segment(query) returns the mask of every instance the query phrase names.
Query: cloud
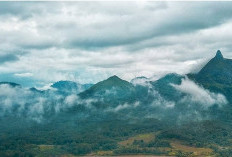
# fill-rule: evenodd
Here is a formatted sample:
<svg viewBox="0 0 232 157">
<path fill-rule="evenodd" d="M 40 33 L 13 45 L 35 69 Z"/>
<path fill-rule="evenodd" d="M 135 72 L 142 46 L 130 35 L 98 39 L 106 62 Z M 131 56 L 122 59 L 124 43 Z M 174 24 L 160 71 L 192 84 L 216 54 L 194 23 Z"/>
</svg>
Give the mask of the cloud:
<svg viewBox="0 0 232 157">
<path fill-rule="evenodd" d="M 140 98 L 132 103 L 130 102 L 124 102 L 114 106 L 109 105 L 105 108 L 98 108 L 95 104 L 104 104 L 104 100 L 100 98 L 100 99 L 93 98 L 87 99 L 81 99 L 76 93 L 72 93 L 69 95 L 63 95 L 56 91 L 50 90 L 44 91 L 44 93 L 36 92 L 32 92 L 31 90 L 19 87 L 13 87 L 9 85 L 5 84 L 0 85 L 0 116 L 9 115 L 23 116 L 31 120 L 38 122 L 43 122 L 45 117 L 55 115 L 61 113 L 59 112 L 67 111 L 73 107 L 77 107 L 77 114 L 84 112 L 83 110 L 78 110 L 79 107 L 87 111 L 87 114 L 103 112 L 103 114 L 108 114 L 111 112 L 118 112 L 129 111 L 126 117 L 140 117 L 138 116 L 151 117 L 161 119 L 167 119 L 171 117 L 174 121 L 174 118 L 186 120 L 191 117 L 197 118 L 198 120 L 205 119 L 206 113 L 202 114 L 202 109 L 206 110 L 210 107 L 216 104 L 220 106 L 227 104 L 227 100 L 223 95 L 211 92 L 205 89 L 191 81 L 186 78 L 182 80 L 181 85 L 176 85 L 172 84 L 172 86 L 180 92 L 184 94 L 183 97 L 181 97 L 176 101 L 167 100 L 159 94 L 159 92 L 155 89 L 148 82 L 145 84 L 139 84 L 147 87 L 148 93 L 145 98 L 139 97 Z M 182 103 L 181 111 L 178 111 L 178 106 Z M 178 112 L 178 115 L 175 114 Z"/>
<path fill-rule="evenodd" d="M 23 77 L 30 77 L 34 75 L 31 73 L 17 73 L 13 75 L 16 75 L 14 76 Z"/>
<path fill-rule="evenodd" d="M 152 88 L 150 88 L 148 92 L 149 92 L 149 95 L 153 96 L 154 99 L 153 100 L 150 105 L 151 107 L 155 108 L 159 107 L 158 108 L 166 109 L 164 110 L 169 109 L 173 109 L 175 107 L 176 103 L 172 101 L 167 100 L 163 97 L 161 96 L 159 92 Z"/>
<path fill-rule="evenodd" d="M 231 3 L 227 2 L 119 2 L 8 2 L 0 2 L 0 60 L 1 64 L 0 69 L 0 73 L 7 72 L 18 74 L 25 73 L 33 73 L 33 79 L 37 82 L 42 82 L 46 84 L 59 79 L 78 81 L 82 83 L 95 82 L 105 79 L 110 76 L 116 74 L 126 80 L 130 80 L 136 76 L 144 76 L 149 77 L 163 73 L 175 72 L 183 74 L 192 71 L 194 66 L 202 61 L 202 57 L 208 59 L 213 56 L 217 49 L 221 49 L 225 56 L 231 57 L 232 48 L 230 43 L 232 22 L 231 16 L 232 14 Z"/>
<path fill-rule="evenodd" d="M 25 91 L 22 89 L 18 87 L 13 88 L 10 86 L 6 84 L 1 84 L 3 85 L 0 85 L 1 92 L 0 93 L 1 108 L 3 111 L 7 111 L 11 112 L 12 108 L 18 107 L 20 111 L 23 108 L 26 102 L 25 97 L 26 99 L 28 94 L 29 96 L 30 92 L 29 91 Z"/>
<path fill-rule="evenodd" d="M 74 104 L 78 101 L 78 96 L 74 94 L 67 96 L 65 99 L 64 103 L 72 106 Z"/>
<path fill-rule="evenodd" d="M 185 97 L 180 100 L 180 101 L 185 103 L 186 104 L 192 104 L 196 103 L 201 105 L 205 108 L 207 108 L 211 106 L 216 104 L 220 106 L 224 105 L 228 103 L 224 95 L 218 93 L 214 93 L 209 91 L 198 85 L 192 81 L 186 78 L 184 79 L 182 79 L 182 81 L 180 85 L 171 84 L 172 86 L 181 92 L 187 94 Z"/>
<path fill-rule="evenodd" d="M 74 103 L 73 100 L 72 96 L 68 96 L 67 98 L 64 98 L 64 96 L 56 94 L 52 92 L 50 92 L 44 95 L 40 93 L 35 93 L 27 89 L 26 89 L 19 87 L 13 87 L 7 84 L 4 84 L 0 85 L 0 116 L 7 114 L 12 114 L 20 116 L 25 116 L 29 118 L 30 119 L 35 120 L 39 122 L 43 120 L 45 113 L 52 112 L 53 108 L 57 113 L 64 109 L 69 107 L 78 103 L 78 102 Z"/>
<path fill-rule="evenodd" d="M 189 73 L 191 73 L 195 74 L 199 72 L 209 61 L 209 59 L 198 59 L 200 60 L 191 61 L 193 62 L 189 64 L 191 64 L 189 69 Z"/>
<path fill-rule="evenodd" d="M 110 112 L 108 111 L 113 112 L 117 112 L 125 109 L 129 109 L 127 108 L 132 109 L 137 107 L 141 104 L 139 103 L 141 102 L 137 101 L 131 104 L 126 103 L 117 105 L 115 108 L 109 108 L 105 111 L 107 111 Z"/>
<path fill-rule="evenodd" d="M 41 87 L 37 87 L 37 89 L 42 90 L 51 90 L 55 91 L 56 89 L 52 87 L 50 87 L 54 84 L 52 83 L 47 83 L 49 84 L 45 84 L 45 85 Z"/>
<path fill-rule="evenodd" d="M 93 104 L 102 100 L 100 99 L 82 99 L 74 92 L 69 95 L 64 95 L 54 90 L 48 90 L 40 92 L 33 91 L 29 89 L 23 88 L 19 86 L 13 87 L 8 84 L 0 84 L 0 117 L 5 115 L 12 116 L 25 117 L 29 119 L 29 120 L 33 120 L 37 122 L 42 122 L 46 119 L 44 118 L 50 116 L 54 116 L 62 112 L 64 112 L 73 107 L 77 106 L 81 106 L 87 110 L 95 111 L 96 109 Z M 83 112 L 81 110 L 76 112 Z"/>
<path fill-rule="evenodd" d="M 19 59 L 16 55 L 10 54 L 3 54 L 5 55 L 0 55 L 0 64 L 3 64 L 7 62 L 12 62 L 20 60 Z"/>
</svg>

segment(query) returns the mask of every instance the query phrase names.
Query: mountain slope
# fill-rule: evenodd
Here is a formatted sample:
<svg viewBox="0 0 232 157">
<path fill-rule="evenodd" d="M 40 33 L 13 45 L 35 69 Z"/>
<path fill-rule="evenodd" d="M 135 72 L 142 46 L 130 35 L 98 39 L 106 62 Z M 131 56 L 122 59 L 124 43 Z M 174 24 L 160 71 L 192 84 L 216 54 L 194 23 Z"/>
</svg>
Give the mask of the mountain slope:
<svg viewBox="0 0 232 157">
<path fill-rule="evenodd" d="M 217 93 L 221 93 L 225 95 L 230 102 L 232 102 L 231 93 L 232 95 L 232 59 L 230 59 L 224 58 L 220 50 L 218 50 L 215 57 L 213 58 L 201 69 L 199 73 L 195 74 L 188 74 L 188 77 L 196 82 L 200 84 L 205 88 Z"/>
<path fill-rule="evenodd" d="M 215 57 L 210 60 L 200 71 L 195 77 L 196 80 L 201 82 L 202 83 L 208 83 L 208 82 L 212 83 L 216 83 L 224 85 L 231 85 L 232 83 L 232 60 L 224 58 L 220 50 L 218 50 Z"/>
<path fill-rule="evenodd" d="M 7 85 L 11 87 L 21 87 L 21 85 L 13 82 L 0 82 L 0 85 Z"/>
<path fill-rule="evenodd" d="M 175 100 L 179 98 L 180 98 L 181 94 L 170 84 L 174 84 L 177 85 L 181 84 L 181 80 L 185 77 L 184 76 L 173 73 L 169 73 L 171 74 L 168 74 L 156 81 L 154 81 L 150 82 L 155 90 L 157 90 L 161 96 L 163 96 L 165 99 L 170 100 Z"/>
<path fill-rule="evenodd" d="M 133 85 L 133 84 L 121 79 L 115 75 L 114 75 L 103 81 L 97 83 L 87 90 L 79 94 L 82 98 L 95 97 L 100 97 L 114 100 L 117 99 L 130 98 L 133 93 L 134 95 L 135 89 L 135 88 Z"/>
<path fill-rule="evenodd" d="M 77 94 L 91 87 L 93 85 L 91 84 L 81 84 L 71 81 L 60 81 L 56 82 L 52 85 L 50 86 L 56 89 L 60 92 L 64 93 L 65 94 L 75 93 Z"/>
</svg>

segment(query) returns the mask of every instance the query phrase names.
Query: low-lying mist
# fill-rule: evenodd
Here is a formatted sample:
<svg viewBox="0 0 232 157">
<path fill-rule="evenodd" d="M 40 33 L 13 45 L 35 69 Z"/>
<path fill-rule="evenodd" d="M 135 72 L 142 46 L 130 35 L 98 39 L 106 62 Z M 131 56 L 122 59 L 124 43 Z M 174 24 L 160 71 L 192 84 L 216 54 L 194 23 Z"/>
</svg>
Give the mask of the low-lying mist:
<svg viewBox="0 0 232 157">
<path fill-rule="evenodd" d="M 96 112 L 103 119 L 112 113 L 121 115 L 125 114 L 124 118 L 155 118 L 161 120 L 169 120 L 176 121 L 177 123 L 191 119 L 192 120 L 197 120 L 208 119 L 213 116 L 206 113 L 213 105 L 219 108 L 227 104 L 228 102 L 225 96 L 219 93 L 213 93 L 192 81 L 186 77 L 183 77 L 180 84 L 170 83 L 164 84 L 165 89 L 154 86 L 152 81 L 148 81 L 144 80 L 134 85 L 135 89 L 136 89 L 130 97 L 125 98 L 121 98 L 119 93 L 116 87 L 110 88 L 101 95 L 98 94 L 90 98 L 81 98 L 78 94 L 74 92 L 67 95 L 55 90 L 35 91 L 19 87 L 13 87 L 7 84 L 0 85 L 0 115 L 1 117 L 13 115 L 19 117 L 25 117 L 29 119 L 40 123 L 50 116 L 54 115 L 58 115 L 63 112 L 76 112 L 76 114 L 92 114 L 96 116 Z M 146 91 L 141 93 L 140 89 Z M 120 100 L 116 99 L 120 96 Z"/>
</svg>

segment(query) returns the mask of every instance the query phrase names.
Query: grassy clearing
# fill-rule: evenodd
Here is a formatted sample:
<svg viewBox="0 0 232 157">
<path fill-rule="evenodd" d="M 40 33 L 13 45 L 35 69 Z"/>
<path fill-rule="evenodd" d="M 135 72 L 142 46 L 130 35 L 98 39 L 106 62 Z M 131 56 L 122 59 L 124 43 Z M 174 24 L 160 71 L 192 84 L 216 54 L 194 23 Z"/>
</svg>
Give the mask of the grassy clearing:
<svg viewBox="0 0 232 157">
<path fill-rule="evenodd" d="M 38 145 L 39 149 L 42 151 L 50 150 L 54 149 L 54 145 Z"/>
<path fill-rule="evenodd" d="M 155 133 L 149 133 L 145 134 L 141 134 L 131 137 L 126 140 L 119 142 L 119 145 L 125 146 L 130 145 L 132 145 L 135 139 L 136 140 L 142 140 L 147 143 L 147 142 L 151 142 L 150 141 L 155 139 Z"/>
<path fill-rule="evenodd" d="M 152 155 L 116 155 L 118 156 L 112 155 L 99 155 L 89 154 L 91 155 L 83 156 L 81 157 L 98 157 L 107 156 L 122 157 L 176 157 L 174 156 L 168 156 L 170 155 L 166 156 Z M 77 157 L 79 156 L 71 155 L 67 154 L 69 155 L 61 155 L 61 157 Z"/>
<path fill-rule="evenodd" d="M 175 155 L 180 151 L 184 153 L 182 154 L 188 153 L 189 155 L 187 156 L 194 157 L 211 157 L 215 156 L 213 154 L 213 150 L 209 148 L 199 148 L 191 146 L 184 145 L 184 144 L 179 141 L 172 141 L 170 142 L 173 149 L 172 150 L 169 154 L 171 155 Z"/>
<path fill-rule="evenodd" d="M 199 148 L 187 145 L 178 140 L 172 140 L 170 141 L 169 141 L 171 146 L 169 147 L 146 147 L 147 150 L 159 150 L 159 151 L 169 155 L 170 156 L 179 156 L 198 157 L 213 157 L 215 156 L 213 150 L 209 148 Z M 137 149 L 144 149 L 137 146 L 133 145 L 133 142 L 136 140 L 142 140 L 146 143 L 156 140 L 155 136 L 159 133 L 148 133 L 146 134 L 141 134 L 131 137 L 126 140 L 119 142 L 119 145 L 122 145 L 120 146 L 128 148 L 133 147 L 137 147 Z"/>
<path fill-rule="evenodd" d="M 113 155 L 113 151 L 99 151 L 95 154 L 98 156 L 112 156 Z"/>
</svg>

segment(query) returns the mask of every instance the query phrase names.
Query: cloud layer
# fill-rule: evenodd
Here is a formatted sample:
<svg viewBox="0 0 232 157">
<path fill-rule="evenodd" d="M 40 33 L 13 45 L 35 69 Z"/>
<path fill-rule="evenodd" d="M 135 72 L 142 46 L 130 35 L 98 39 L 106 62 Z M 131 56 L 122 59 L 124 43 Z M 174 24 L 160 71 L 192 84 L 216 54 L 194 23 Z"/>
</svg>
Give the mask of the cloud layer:
<svg viewBox="0 0 232 157">
<path fill-rule="evenodd" d="M 70 93 L 70 95 L 65 96 L 65 95 L 58 93 L 55 91 L 49 90 L 43 91 L 43 93 L 36 91 L 34 91 L 27 89 L 19 87 L 13 87 L 7 84 L 1 84 L 0 87 L 0 117 L 3 116 L 8 116 L 12 115 L 22 117 L 26 117 L 31 120 L 33 120 L 39 122 L 43 121 L 47 116 L 52 116 L 74 106 L 82 105 L 86 107 L 86 108 L 90 108 L 92 103 L 96 101 L 97 100 L 91 99 L 84 99 L 84 100 L 79 98 L 76 93 Z"/>
<path fill-rule="evenodd" d="M 13 77 L 26 77 L 38 84 L 42 84 L 62 80 L 71 80 L 83 83 L 96 82 L 104 79 L 114 74 L 118 75 L 124 79 L 129 80 L 137 76 L 143 75 L 149 77 L 169 72 L 186 73 L 192 70 L 194 66 L 204 63 L 205 60 L 213 56 L 217 49 L 221 49 L 225 57 L 231 57 L 231 40 L 232 12 L 231 8 L 232 3 L 228 2 L 114 2 L 0 2 L 0 74 L 8 76 L 9 80 L 14 80 Z"/>
<path fill-rule="evenodd" d="M 172 91 L 173 96 L 180 92 L 181 94 L 173 99 L 170 97 L 168 98 L 164 95 L 159 93 L 160 89 L 155 87 L 148 82 L 135 86 L 142 90 L 142 86 L 145 94 L 140 95 L 142 91 L 137 91 L 136 95 L 132 95 L 124 99 L 116 99 L 121 93 L 112 88 L 112 89 L 95 97 L 87 98 L 81 98 L 77 92 L 73 91 L 68 94 L 65 94 L 58 90 L 49 90 L 39 91 L 23 88 L 19 86 L 14 86 L 7 84 L 0 84 L 0 118 L 3 116 L 25 117 L 29 120 L 40 122 L 48 121 L 51 117 L 68 112 L 69 115 L 80 115 L 93 116 L 100 113 L 100 117 L 107 117 L 107 115 L 115 114 L 119 113 L 125 115 L 120 118 L 132 118 L 151 117 L 159 119 L 171 119 L 179 122 L 193 118 L 196 120 L 208 118 L 207 116 L 212 116 L 209 111 L 212 106 L 217 107 L 220 109 L 229 103 L 222 94 L 217 93 L 213 93 L 185 78 L 182 80 L 180 85 L 174 84 L 170 84 L 163 85 L 171 88 L 175 88 L 177 90 Z"/>
</svg>

